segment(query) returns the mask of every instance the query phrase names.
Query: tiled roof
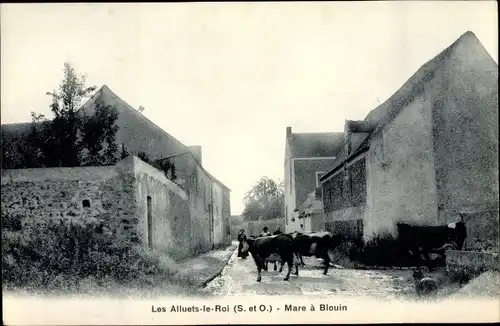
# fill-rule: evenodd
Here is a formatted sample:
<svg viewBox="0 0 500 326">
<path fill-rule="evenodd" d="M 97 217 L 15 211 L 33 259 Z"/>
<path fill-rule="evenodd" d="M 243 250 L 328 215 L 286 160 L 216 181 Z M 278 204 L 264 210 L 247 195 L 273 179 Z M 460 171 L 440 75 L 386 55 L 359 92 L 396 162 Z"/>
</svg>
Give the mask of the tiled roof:
<svg viewBox="0 0 500 326">
<path fill-rule="evenodd" d="M 290 147 L 291 156 L 296 158 L 319 157 L 333 157 L 340 149 L 344 140 L 344 134 L 341 132 L 332 132 L 330 133 L 292 133 L 290 138 L 288 139 Z"/>
</svg>

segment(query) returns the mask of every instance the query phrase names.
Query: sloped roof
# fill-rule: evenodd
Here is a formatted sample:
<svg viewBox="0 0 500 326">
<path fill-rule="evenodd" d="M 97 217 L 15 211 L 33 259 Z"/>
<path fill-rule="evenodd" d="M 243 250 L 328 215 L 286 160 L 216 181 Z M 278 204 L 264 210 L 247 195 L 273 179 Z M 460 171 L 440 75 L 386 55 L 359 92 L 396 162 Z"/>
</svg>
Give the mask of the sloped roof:
<svg viewBox="0 0 500 326">
<path fill-rule="evenodd" d="M 156 157 L 166 157 L 188 151 L 188 148 L 175 138 L 166 132 L 111 91 L 108 86 L 104 85 L 85 103 L 79 111 L 85 112 L 88 116 L 94 114 L 94 104 L 99 101 L 106 105 L 112 105 L 118 110 L 118 118 L 116 123 L 119 128 L 116 135 L 116 139 L 118 143 L 123 143 L 130 148 L 132 152 L 145 151 Z"/>
<path fill-rule="evenodd" d="M 333 169 L 321 177 L 320 180 L 326 179 L 344 163 L 357 155 L 369 147 L 370 140 L 384 129 L 384 127 L 391 123 L 402 110 L 416 97 L 422 93 L 426 85 L 433 80 L 439 70 L 443 68 L 448 60 L 452 60 L 458 57 L 464 57 L 470 63 L 481 65 L 481 69 L 498 73 L 498 66 L 494 61 L 472 31 L 468 31 L 459 38 L 435 57 L 427 62 L 422 66 L 386 101 L 368 113 L 364 121 L 370 122 L 375 128 L 356 148 L 352 148 L 351 154 L 347 155 L 343 147 L 335 160 Z M 470 52 L 466 54 L 461 51 L 456 50 L 460 47 L 466 47 Z M 450 74 L 444 74 L 444 78 L 450 78 Z"/>
<path fill-rule="evenodd" d="M 229 188 L 206 171 L 188 146 L 185 145 L 162 129 L 110 90 L 109 86 L 103 85 L 78 111 L 90 115 L 94 114 L 95 103 L 100 102 L 106 105 L 111 105 L 115 107 L 118 112 L 118 117 L 116 124 L 119 128 L 116 134 L 116 140 L 119 144 L 124 143 L 131 154 L 136 154 L 141 151 L 147 152 L 153 157 L 160 158 L 188 152 L 198 164 L 199 167 L 214 181 L 229 190 Z M 25 137 L 28 133 L 30 129 L 31 123 L 22 123 L 20 124 L 10 124 L 2 125 L 2 137 L 15 138 Z"/>
<path fill-rule="evenodd" d="M 376 123 L 368 121 L 362 120 L 346 120 L 346 124 L 351 132 L 372 132 L 375 127 L 376 127 Z"/>
<path fill-rule="evenodd" d="M 116 134 L 116 138 L 117 142 L 125 144 L 136 151 L 145 151 L 157 157 L 161 158 L 188 152 L 197 163 L 200 168 L 206 173 L 208 177 L 230 191 L 230 189 L 207 171 L 203 166 L 192 149 L 182 143 L 157 125 L 131 106 L 110 90 L 108 86 L 104 85 L 80 109 L 90 115 L 94 110 L 94 103 L 99 100 L 106 105 L 113 105 L 118 111 L 118 119 L 116 123 L 119 128 Z"/>
<path fill-rule="evenodd" d="M 298 158 L 317 157 L 334 157 L 341 147 L 344 141 L 344 133 L 340 132 L 331 132 L 329 133 L 292 133 L 288 140 L 292 157 Z"/>
<path fill-rule="evenodd" d="M 314 213 L 322 212 L 323 210 L 323 203 L 321 199 L 316 199 L 316 194 L 314 190 L 313 192 L 309 193 L 307 197 L 301 204 L 297 206 L 298 211 L 299 209 L 299 214 L 303 214 L 306 210 L 310 210 Z"/>
<path fill-rule="evenodd" d="M 113 105 L 118 111 L 118 115 L 117 124 L 119 128 L 116 135 L 117 142 L 125 144 L 135 152 L 141 151 L 145 151 L 158 158 L 170 156 L 188 152 L 197 163 L 200 168 L 206 173 L 208 177 L 219 184 L 223 187 L 229 190 L 229 188 L 203 168 L 201 163 L 191 149 L 169 134 L 123 100 L 109 89 L 108 85 L 103 85 L 82 107 L 80 110 L 90 115 L 94 113 L 94 105 L 97 101 L 101 101 L 106 105 Z"/>
</svg>

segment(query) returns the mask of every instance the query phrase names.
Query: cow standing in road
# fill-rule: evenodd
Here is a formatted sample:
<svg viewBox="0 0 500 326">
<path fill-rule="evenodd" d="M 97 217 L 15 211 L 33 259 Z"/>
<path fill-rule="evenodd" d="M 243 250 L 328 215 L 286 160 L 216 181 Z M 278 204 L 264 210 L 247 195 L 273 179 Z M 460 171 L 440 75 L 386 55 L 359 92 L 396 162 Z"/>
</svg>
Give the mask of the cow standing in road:
<svg viewBox="0 0 500 326">
<path fill-rule="evenodd" d="M 284 233 L 280 230 L 280 226 L 278 225 L 276 229 L 273 233 L 273 235 L 279 235 Z M 277 260 L 273 260 L 274 264 L 274 271 L 277 271 Z M 284 262 L 282 262 L 281 265 L 280 271 L 281 273 L 282 269 Z M 267 268 L 267 263 L 266 266 Z"/>
<path fill-rule="evenodd" d="M 294 251 L 294 254 L 297 260 L 297 263 L 301 265 L 301 266 L 305 266 L 306 264 L 304 263 L 302 255 L 298 252 Z M 290 234 L 294 240 L 298 234 L 303 235 L 305 234 L 297 231 L 295 231 L 291 233 Z"/>
<path fill-rule="evenodd" d="M 256 264 L 258 273 L 257 282 L 261 282 L 261 272 L 265 265 L 268 258 L 273 255 L 281 258 L 282 265 L 286 262 L 288 265 L 288 271 L 284 280 L 288 281 L 293 265 L 293 240 L 291 236 L 286 234 L 280 234 L 280 235 L 252 238 L 247 239 L 248 249 Z"/>
<path fill-rule="evenodd" d="M 430 270 L 434 269 L 436 263 L 428 256 L 432 253 L 443 255 L 446 249 L 452 248 L 461 250 L 467 236 L 466 227 L 462 217 L 460 222 L 451 223 L 447 225 L 433 226 L 417 226 L 404 223 L 397 223 L 398 235 L 398 241 L 402 247 L 406 249 L 413 257 L 419 257 L 425 262 Z"/>
<path fill-rule="evenodd" d="M 260 237 L 264 237 L 271 236 L 271 234 L 268 230 L 268 228 L 266 225 L 263 229 L 263 231 L 257 236 Z M 264 263 L 263 267 L 265 271 L 268 271 L 268 261 L 267 259 Z M 274 258 L 274 256 L 270 258 Z M 276 266 L 276 263 L 275 264 Z M 276 271 L 276 268 L 275 269 Z"/>
<path fill-rule="evenodd" d="M 302 256 L 309 257 L 314 256 L 318 258 L 322 258 L 324 261 L 325 269 L 323 273 L 325 275 L 327 275 L 329 269 L 330 263 L 330 259 L 329 252 L 334 249 L 337 244 L 334 240 L 334 238 L 330 232 L 325 231 L 323 232 L 311 233 L 307 234 L 303 233 L 296 233 L 292 235 L 293 241 L 293 249 L 296 256 L 299 261 L 303 264 Z M 296 270 L 296 275 L 298 275 L 298 267 Z"/>
</svg>

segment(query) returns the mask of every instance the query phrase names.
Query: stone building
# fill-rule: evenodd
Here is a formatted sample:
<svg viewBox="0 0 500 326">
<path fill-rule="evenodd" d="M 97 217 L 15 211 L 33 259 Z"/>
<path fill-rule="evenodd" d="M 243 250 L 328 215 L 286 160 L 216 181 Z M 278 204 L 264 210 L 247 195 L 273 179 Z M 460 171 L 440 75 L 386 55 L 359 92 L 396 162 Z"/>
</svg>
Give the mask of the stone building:
<svg viewBox="0 0 500 326">
<path fill-rule="evenodd" d="M 286 132 L 285 159 L 284 166 L 285 174 L 284 178 L 285 182 L 285 232 L 301 231 L 305 231 L 304 221 L 299 217 L 298 208 L 308 197 L 311 192 L 319 185 L 318 178 L 321 174 L 330 170 L 333 166 L 333 162 L 335 158 L 335 154 L 341 147 L 344 140 L 342 133 L 292 133 L 292 127 L 287 127 Z"/>
<path fill-rule="evenodd" d="M 467 32 L 442 52 L 424 65 L 389 99 L 369 113 L 364 121 L 346 121 L 345 145 L 334 162 L 334 167 L 321 177 L 325 215 L 326 220 L 350 225 L 350 230 L 362 232 L 366 240 L 385 233 L 396 235 L 395 224 L 399 221 L 423 225 L 432 225 L 448 223 L 458 220 L 458 213 L 464 214 L 468 229 L 467 247 L 471 248 L 488 239 L 498 242 L 498 222 L 499 189 L 498 172 L 498 66 L 472 32 Z"/>
<path fill-rule="evenodd" d="M 153 159 L 163 159 L 168 160 L 175 166 L 176 176 L 175 183 L 188 199 L 190 219 L 185 221 L 189 229 L 182 229 L 183 234 L 187 232 L 184 239 L 190 242 L 193 253 L 201 252 L 230 243 L 230 189 L 209 173 L 202 165 L 202 146 L 192 146 L 188 147 L 163 130 L 112 92 L 107 86 L 102 86 L 79 110 L 91 116 L 94 112 L 96 102 L 106 105 L 113 105 L 118 112 L 116 140 L 120 148 L 125 147 L 130 155 L 136 155 L 140 152 L 145 152 Z M 29 132 L 30 124 L 18 124 L 2 125 L 2 137 L 9 140 L 14 155 L 16 141 L 25 136 Z M 137 186 L 148 194 L 143 197 L 143 202 L 153 207 L 166 204 L 164 188 L 154 188 L 153 183 L 146 187 Z"/>
</svg>

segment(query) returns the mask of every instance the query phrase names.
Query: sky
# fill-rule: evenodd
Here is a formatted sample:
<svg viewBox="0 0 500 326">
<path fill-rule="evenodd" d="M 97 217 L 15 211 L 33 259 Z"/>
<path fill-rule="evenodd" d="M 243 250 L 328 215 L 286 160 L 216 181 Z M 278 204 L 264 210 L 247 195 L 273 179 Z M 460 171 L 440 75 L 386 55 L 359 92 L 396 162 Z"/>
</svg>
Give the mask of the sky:
<svg viewBox="0 0 500 326">
<path fill-rule="evenodd" d="M 328 132 L 343 131 L 345 120 L 362 120 L 368 112 L 387 99 L 420 67 L 467 31 L 473 31 L 494 60 L 498 62 L 497 6 L 495 1 L 429 2 L 390 1 L 386 2 L 188 3 L 124 4 L 1 4 L 1 123 L 30 122 L 30 111 L 49 115 L 50 97 L 45 94 L 58 86 L 62 78 L 64 61 L 70 61 L 79 73 L 86 74 L 89 85 L 106 86 L 135 108 L 144 107 L 144 115 L 186 145 L 203 145 L 203 166 L 231 189 L 231 215 L 242 214 L 244 194 L 263 176 L 283 180 L 286 127 L 291 125 L 293 132 Z"/>
</svg>

